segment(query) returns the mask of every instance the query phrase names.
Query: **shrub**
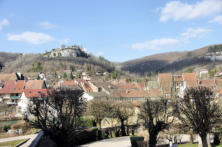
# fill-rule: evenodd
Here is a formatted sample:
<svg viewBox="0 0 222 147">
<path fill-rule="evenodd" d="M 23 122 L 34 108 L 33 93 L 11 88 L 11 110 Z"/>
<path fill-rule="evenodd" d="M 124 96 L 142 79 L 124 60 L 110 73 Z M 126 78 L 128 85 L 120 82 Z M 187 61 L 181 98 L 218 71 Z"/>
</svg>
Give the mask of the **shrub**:
<svg viewBox="0 0 222 147">
<path fill-rule="evenodd" d="M 8 125 L 6 126 L 4 126 L 3 129 L 6 133 L 10 128 L 10 126 Z"/>
<path fill-rule="evenodd" d="M 10 129 L 11 128 L 13 130 L 22 129 L 24 133 L 25 132 L 28 131 L 30 128 L 29 124 L 23 121 L 20 121 L 15 124 L 11 125 Z"/>
<path fill-rule="evenodd" d="M 82 131 L 77 132 L 76 137 L 75 136 L 76 144 L 74 145 L 79 145 L 89 143 L 97 140 L 97 135 L 98 129 L 96 128 L 89 128 L 91 129 L 87 129 Z"/>
<path fill-rule="evenodd" d="M 130 137 L 131 145 L 133 147 L 138 147 L 137 141 L 144 141 L 144 137 L 140 136 L 132 136 Z"/>
<path fill-rule="evenodd" d="M 84 127 L 93 127 L 93 120 L 88 118 L 82 118 L 81 122 L 82 120 L 81 126 Z"/>
<path fill-rule="evenodd" d="M 214 145 L 219 145 L 220 144 L 220 140 L 219 136 L 220 134 L 219 133 L 215 133 L 214 136 Z"/>
</svg>

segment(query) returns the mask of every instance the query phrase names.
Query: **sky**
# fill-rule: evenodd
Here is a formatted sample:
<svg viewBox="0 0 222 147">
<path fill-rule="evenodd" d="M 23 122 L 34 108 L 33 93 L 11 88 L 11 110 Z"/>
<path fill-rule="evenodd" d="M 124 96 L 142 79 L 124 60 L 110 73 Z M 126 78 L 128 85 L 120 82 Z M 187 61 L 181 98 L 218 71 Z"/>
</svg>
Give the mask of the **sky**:
<svg viewBox="0 0 222 147">
<path fill-rule="evenodd" d="M 102 56 L 111 61 L 117 62 L 121 62 L 146 56 L 159 53 L 177 51 L 186 51 L 200 48 L 209 45 L 222 43 L 222 0 L 130 0 L 41 0 L 0 0 L 0 51 L 7 52 L 32 53 L 42 53 L 49 51 L 53 48 L 59 48 L 63 43 L 67 46 L 76 44 L 86 48 L 87 52 L 92 53 L 97 56 Z"/>
</svg>

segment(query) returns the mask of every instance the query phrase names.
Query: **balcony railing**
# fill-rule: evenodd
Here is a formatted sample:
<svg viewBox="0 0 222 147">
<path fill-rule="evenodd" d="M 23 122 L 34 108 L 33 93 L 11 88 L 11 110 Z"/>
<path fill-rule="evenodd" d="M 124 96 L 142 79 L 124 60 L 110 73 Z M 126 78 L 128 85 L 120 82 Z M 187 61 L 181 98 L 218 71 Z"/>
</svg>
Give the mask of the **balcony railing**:
<svg viewBox="0 0 222 147">
<path fill-rule="evenodd" d="M 14 100 L 15 99 L 19 99 L 21 97 L 19 96 L 10 96 L 10 98 Z"/>
</svg>

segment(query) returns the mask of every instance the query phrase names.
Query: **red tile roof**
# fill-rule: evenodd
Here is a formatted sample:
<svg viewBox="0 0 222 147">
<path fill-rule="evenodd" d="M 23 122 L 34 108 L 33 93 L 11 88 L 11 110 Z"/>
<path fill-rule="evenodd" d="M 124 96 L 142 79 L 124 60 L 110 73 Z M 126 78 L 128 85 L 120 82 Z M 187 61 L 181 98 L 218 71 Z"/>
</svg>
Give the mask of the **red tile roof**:
<svg viewBox="0 0 222 147">
<path fill-rule="evenodd" d="M 140 83 L 136 82 L 131 82 L 127 83 L 123 83 L 113 84 L 116 86 L 121 89 L 125 89 L 123 90 L 130 89 L 128 90 L 133 89 L 143 89 L 147 86 L 146 85 L 144 82 Z"/>
<path fill-rule="evenodd" d="M 47 89 L 25 89 L 24 92 L 26 97 L 29 98 L 38 98 L 47 97 L 48 95 L 49 90 Z"/>
<path fill-rule="evenodd" d="M 198 87 L 197 82 L 197 81 L 195 73 L 183 73 L 182 75 L 184 82 L 185 80 L 188 88 L 193 87 Z"/>
<path fill-rule="evenodd" d="M 93 92 L 93 91 L 89 83 L 86 81 L 82 79 L 77 79 L 76 81 L 78 82 L 78 86 L 85 92 L 89 92 L 89 93 Z"/>
<path fill-rule="evenodd" d="M 159 88 L 151 88 L 153 89 L 149 89 L 148 94 L 149 92 L 149 98 L 154 98 L 162 96 L 162 94 Z"/>
<path fill-rule="evenodd" d="M 215 85 L 215 83 L 213 79 L 208 79 L 206 80 L 202 80 L 200 81 L 200 85 L 206 87 L 214 87 Z"/>
<path fill-rule="evenodd" d="M 42 80 L 29 80 L 25 85 L 25 89 L 45 89 L 46 87 L 45 86 L 45 82 Z"/>
<path fill-rule="evenodd" d="M 160 86 L 162 89 L 164 93 L 170 93 L 171 91 L 171 89 L 173 84 L 172 81 L 173 83 L 172 78 L 172 73 L 160 73 L 162 74 L 158 74 L 158 77 Z"/>
<path fill-rule="evenodd" d="M 6 81 L 4 86 L 1 90 L 0 88 L 0 94 L 9 94 L 13 92 L 15 88 L 16 82 L 17 81 L 11 81 L 13 80 L 9 81 Z"/>
<path fill-rule="evenodd" d="M 183 82 L 183 79 L 181 75 L 174 75 L 173 77 L 175 82 Z"/>
<path fill-rule="evenodd" d="M 4 73 L 0 74 L 0 81 L 6 81 L 13 80 L 17 80 L 17 76 L 16 73 L 11 73 L 9 74 Z"/>
<path fill-rule="evenodd" d="M 24 89 L 25 85 L 25 81 L 24 80 L 20 80 L 16 82 L 14 89 L 12 93 L 22 93 Z"/>
<path fill-rule="evenodd" d="M 148 91 L 142 90 L 136 90 L 133 89 L 129 90 L 123 90 L 117 91 L 114 93 L 113 94 L 111 97 L 118 98 L 124 97 L 125 98 L 135 98 L 148 97 L 149 95 L 148 96 Z"/>
<path fill-rule="evenodd" d="M 60 84 L 60 86 L 75 86 L 76 85 L 75 82 L 70 80 L 71 81 L 65 81 Z"/>
</svg>

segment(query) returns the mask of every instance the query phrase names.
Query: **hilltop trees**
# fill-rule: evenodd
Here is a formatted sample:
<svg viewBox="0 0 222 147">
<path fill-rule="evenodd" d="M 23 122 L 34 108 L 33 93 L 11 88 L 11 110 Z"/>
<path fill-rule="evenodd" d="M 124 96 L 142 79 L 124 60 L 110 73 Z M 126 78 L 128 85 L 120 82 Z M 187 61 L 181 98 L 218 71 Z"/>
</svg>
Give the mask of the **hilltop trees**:
<svg viewBox="0 0 222 147">
<path fill-rule="evenodd" d="M 213 45 L 215 46 L 211 46 L 208 48 L 208 52 L 212 52 L 216 53 L 217 52 L 221 52 L 222 50 L 222 45 Z"/>
<path fill-rule="evenodd" d="M 47 135 L 49 135 L 52 140 L 59 146 L 73 146 L 76 144 L 75 139 L 77 130 L 80 125 L 81 121 L 81 119 L 80 119 L 84 112 L 86 108 L 86 101 L 82 96 L 83 92 L 81 90 L 77 90 L 63 89 L 58 91 L 50 92 L 47 97 L 41 99 L 37 98 L 33 98 L 33 103 L 29 107 L 29 113 L 35 118 L 29 120 L 30 122 L 34 127 L 42 129 L 45 133 Z"/>
<path fill-rule="evenodd" d="M 172 116 L 173 116 L 173 111 L 170 104 L 168 100 L 164 99 L 153 101 L 147 99 L 147 101 L 142 105 L 140 114 L 139 115 L 139 116 L 144 122 L 145 127 L 148 129 L 149 137 L 149 147 L 155 147 L 157 143 L 157 137 L 160 131 L 164 131 L 163 130 L 168 128 L 169 126 L 173 121 L 174 120 Z"/>
<path fill-rule="evenodd" d="M 213 96 L 213 92 L 208 88 L 204 87 L 201 87 L 197 88 L 191 88 L 186 91 L 184 98 L 176 104 L 177 116 L 185 126 L 187 126 L 200 136 L 202 141 L 202 145 L 203 147 L 207 147 L 208 146 L 207 139 L 206 140 L 207 135 L 211 130 L 213 126 L 217 123 L 221 116 L 221 111 Z"/>
</svg>

